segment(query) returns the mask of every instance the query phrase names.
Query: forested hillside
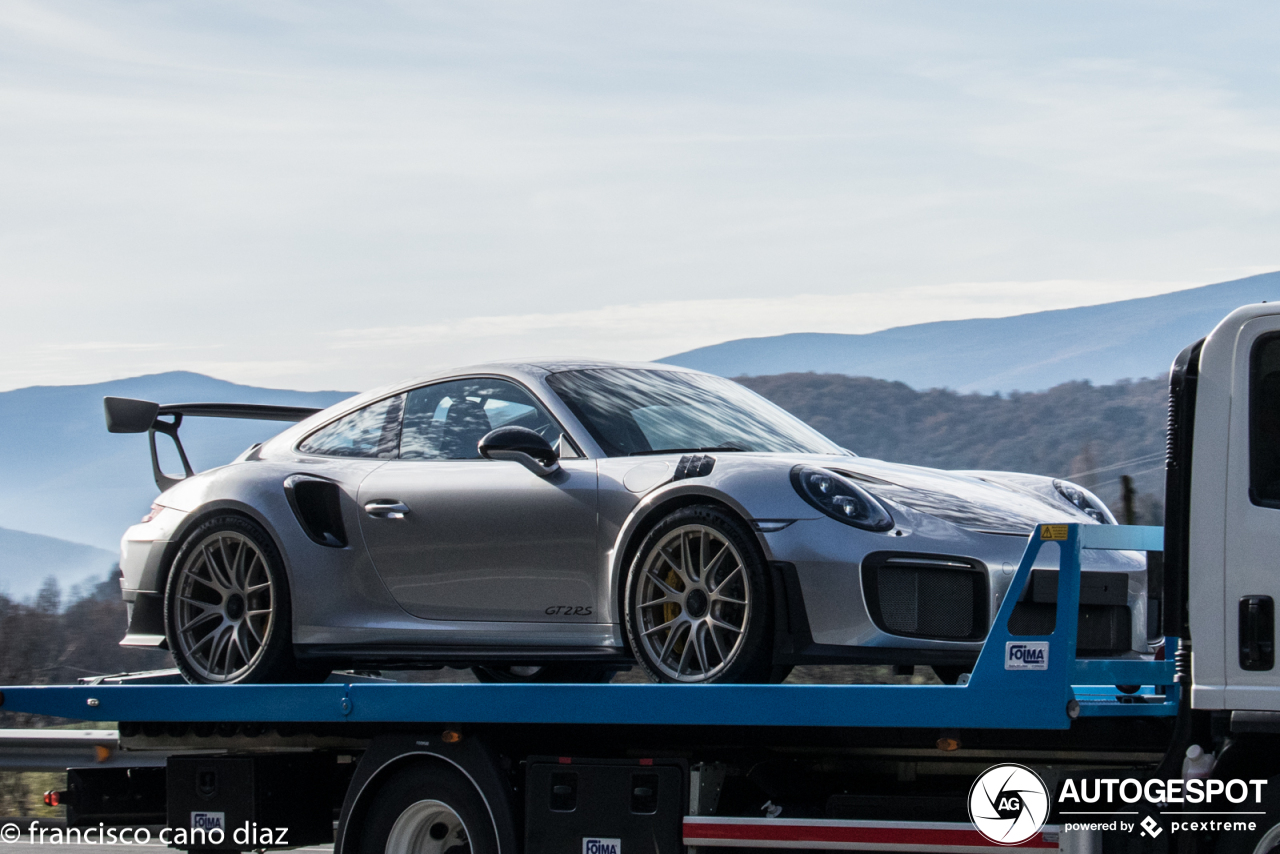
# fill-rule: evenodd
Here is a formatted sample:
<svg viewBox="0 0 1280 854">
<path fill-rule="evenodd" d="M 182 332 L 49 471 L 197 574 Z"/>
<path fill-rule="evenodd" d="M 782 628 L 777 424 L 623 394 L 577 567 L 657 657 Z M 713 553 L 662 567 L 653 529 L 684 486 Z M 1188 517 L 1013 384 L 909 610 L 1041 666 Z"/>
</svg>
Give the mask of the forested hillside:
<svg viewBox="0 0 1280 854">
<path fill-rule="evenodd" d="M 874 377 L 904 382 L 914 388 L 946 387 L 968 392 L 1045 390 L 1069 380 L 1087 380 L 1104 384 L 1127 378 L 1156 376 L 1166 371 L 1174 356 L 1190 343 L 1209 334 L 1224 317 L 1240 306 L 1280 299 L 1280 271 L 1143 298 L 1012 316 L 931 322 L 859 334 L 809 332 L 732 340 L 666 357 L 660 361 L 729 376 L 764 376 L 787 372 L 815 372 Z"/>
<path fill-rule="evenodd" d="M 948 469 L 1014 470 L 1070 478 L 1094 490 L 1113 507 L 1119 506 L 1121 474 L 1132 475 L 1138 492 L 1139 523 L 1160 524 L 1166 412 L 1166 380 L 1158 379 L 1094 386 L 1086 382 L 1068 382 L 1044 392 L 1003 395 L 964 394 L 938 389 L 918 392 L 903 383 L 834 374 L 792 373 L 758 377 L 741 377 L 737 380 L 805 420 L 829 437 L 858 454 L 884 460 Z"/>
</svg>

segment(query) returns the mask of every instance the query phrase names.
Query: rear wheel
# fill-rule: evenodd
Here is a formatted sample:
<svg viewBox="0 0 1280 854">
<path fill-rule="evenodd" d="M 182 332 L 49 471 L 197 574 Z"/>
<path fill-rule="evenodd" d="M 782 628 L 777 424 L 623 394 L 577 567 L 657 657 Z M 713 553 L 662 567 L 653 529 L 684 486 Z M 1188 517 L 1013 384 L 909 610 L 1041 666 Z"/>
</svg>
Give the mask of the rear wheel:
<svg viewBox="0 0 1280 854">
<path fill-rule="evenodd" d="M 477 680 L 483 683 L 600 683 L 609 682 L 616 672 L 616 668 L 598 664 L 567 662 L 547 665 L 519 665 L 501 666 L 491 665 L 475 666 L 471 668 Z"/>
<path fill-rule="evenodd" d="M 257 523 L 243 517 L 230 515 L 212 518 L 193 531 L 178 552 L 167 582 L 164 613 L 167 642 L 179 669 L 186 680 L 196 684 L 290 682 L 321 674 L 303 674 L 294 660 L 291 637 L 290 598 L 282 561 L 273 541 Z"/>
<path fill-rule="evenodd" d="M 360 842 L 360 854 L 498 854 L 498 845 L 494 821 L 484 800 L 473 784 L 457 769 L 441 764 L 414 765 L 396 772 L 383 783 L 364 821 Z"/>
<path fill-rule="evenodd" d="M 677 510 L 658 523 L 641 544 L 627 578 L 625 606 L 626 628 L 634 656 L 654 681 L 696 683 L 769 682 L 773 674 L 771 605 L 764 560 L 751 534 L 737 518 L 714 506 L 693 506 Z"/>
</svg>

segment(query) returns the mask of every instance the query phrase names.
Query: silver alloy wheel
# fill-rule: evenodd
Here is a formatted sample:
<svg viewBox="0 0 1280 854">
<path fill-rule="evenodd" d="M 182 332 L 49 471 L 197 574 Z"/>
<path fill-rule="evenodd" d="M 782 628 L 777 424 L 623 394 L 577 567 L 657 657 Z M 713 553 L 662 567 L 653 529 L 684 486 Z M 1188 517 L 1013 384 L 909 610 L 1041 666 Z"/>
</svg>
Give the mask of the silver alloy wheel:
<svg viewBox="0 0 1280 854">
<path fill-rule="evenodd" d="M 179 570 L 174 608 L 174 629 L 179 652 L 185 663 L 203 682 L 229 682 L 241 677 L 261 658 L 274 622 L 274 590 L 265 557 L 257 545 L 248 536 L 232 531 L 222 531 L 208 536 L 193 549 Z"/>
<path fill-rule="evenodd" d="M 388 836 L 385 847 L 385 854 L 439 854 L 459 846 L 469 851 L 469 838 L 465 824 L 456 811 L 440 800 L 426 799 L 410 804 L 397 818 Z"/>
<path fill-rule="evenodd" d="M 730 666 L 741 651 L 751 615 L 750 589 L 746 577 L 747 569 L 737 549 L 715 528 L 693 523 L 671 531 L 645 557 L 633 604 L 634 623 L 638 629 L 638 639 L 651 663 L 666 676 L 680 682 L 702 682 L 714 678 Z"/>
</svg>

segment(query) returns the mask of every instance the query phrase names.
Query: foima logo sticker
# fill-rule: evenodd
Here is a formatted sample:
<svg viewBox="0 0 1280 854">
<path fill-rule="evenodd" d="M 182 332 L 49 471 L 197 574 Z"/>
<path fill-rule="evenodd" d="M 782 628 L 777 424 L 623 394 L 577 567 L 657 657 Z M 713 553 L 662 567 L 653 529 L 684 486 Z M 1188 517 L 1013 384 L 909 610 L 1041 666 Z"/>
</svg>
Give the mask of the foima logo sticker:
<svg viewBox="0 0 1280 854">
<path fill-rule="evenodd" d="M 208 831 L 216 829 L 220 829 L 225 830 L 225 813 L 221 812 L 191 812 L 191 829 Z"/>
<path fill-rule="evenodd" d="M 1049 813 L 1049 797 L 1044 783 L 1036 773 L 1025 766 L 1014 764 L 1003 764 L 992 767 L 978 777 L 971 788 L 968 805 L 970 818 L 977 830 L 989 841 L 1002 845 L 1016 845 L 1032 838 L 1042 829 Z"/>
<path fill-rule="evenodd" d="M 582 854 L 620 854 L 621 848 L 621 843 L 620 839 L 614 838 L 583 838 L 582 843 Z"/>
<path fill-rule="evenodd" d="M 1049 646 L 1049 642 L 1019 642 L 1011 641 L 1006 643 L 1005 670 L 1047 670 Z"/>
</svg>

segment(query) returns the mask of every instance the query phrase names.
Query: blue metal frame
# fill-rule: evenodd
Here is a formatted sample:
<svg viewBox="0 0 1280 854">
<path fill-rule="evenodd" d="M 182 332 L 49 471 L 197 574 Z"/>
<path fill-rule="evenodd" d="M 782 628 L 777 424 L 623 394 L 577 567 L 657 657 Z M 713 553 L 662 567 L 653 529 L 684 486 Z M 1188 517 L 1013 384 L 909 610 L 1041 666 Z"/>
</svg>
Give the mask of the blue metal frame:
<svg viewBox="0 0 1280 854">
<path fill-rule="evenodd" d="M 3 688 L 3 710 L 86 720 L 135 721 L 364 722 L 650 725 L 700 725 L 1067 729 L 1075 716 L 1175 716 L 1179 689 L 1174 683 L 1174 638 L 1166 639 L 1166 661 L 1075 659 L 1081 549 L 1127 549 L 1157 552 L 1164 547 L 1161 527 L 1041 525 L 1033 533 L 970 678 L 966 685 L 728 685 L 358 684 L 189 686 L 184 685 L 26 686 Z M 1008 630 L 1009 617 L 1045 544 L 1059 549 L 1059 584 L 1055 632 L 1043 637 L 1012 636 Z M 1048 643 L 1045 670 L 1007 670 L 1007 644 Z M 1116 684 L 1149 686 L 1143 694 L 1116 696 Z"/>
</svg>

